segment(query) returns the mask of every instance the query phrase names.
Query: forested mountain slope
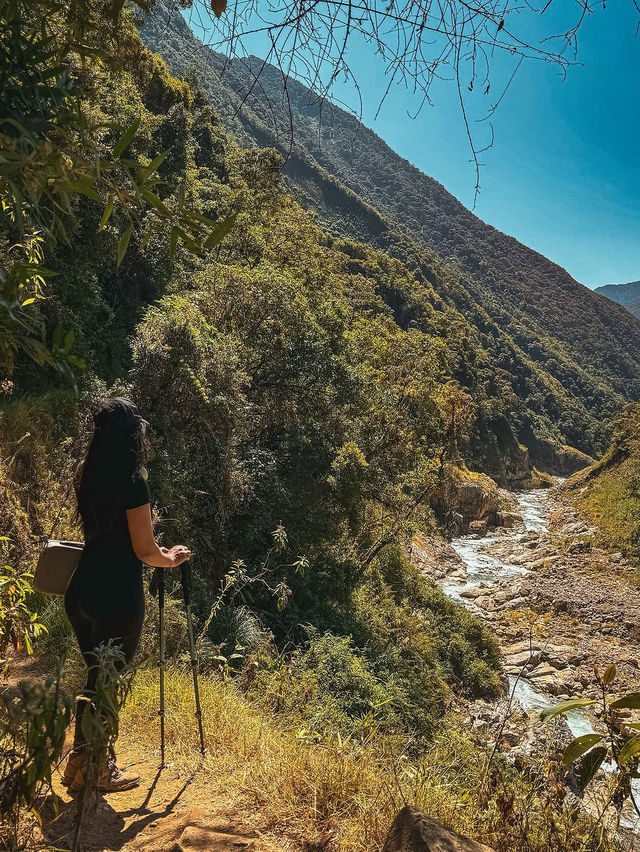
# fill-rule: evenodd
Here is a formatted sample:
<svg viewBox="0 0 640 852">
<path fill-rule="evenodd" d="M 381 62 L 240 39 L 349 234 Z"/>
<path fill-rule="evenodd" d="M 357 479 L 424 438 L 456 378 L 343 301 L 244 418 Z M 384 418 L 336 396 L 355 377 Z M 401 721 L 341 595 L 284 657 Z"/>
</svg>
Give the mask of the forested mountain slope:
<svg viewBox="0 0 640 852">
<path fill-rule="evenodd" d="M 600 537 L 611 547 L 635 558 L 640 557 L 640 496 L 638 485 L 640 478 L 640 404 L 626 406 L 615 420 L 611 445 L 601 459 L 595 464 L 576 475 L 568 484 L 570 494 L 583 514 L 597 527 Z M 637 584 L 637 570 L 632 581 Z"/>
<path fill-rule="evenodd" d="M 482 222 L 437 183 L 393 152 L 380 138 L 338 107 L 325 103 L 321 109 L 307 88 L 292 80 L 287 80 L 288 104 L 282 95 L 282 75 L 268 65 L 252 89 L 254 73 L 261 64 L 254 58 L 229 63 L 200 44 L 170 0 L 163 0 L 141 30 L 148 45 L 162 53 L 175 74 L 195 72 L 198 82 L 242 143 L 273 146 L 286 154 L 290 146 L 290 115 L 293 123 L 294 143 L 284 169 L 297 199 L 317 210 L 322 224 L 335 234 L 359 238 L 403 260 L 421 282 L 433 285 L 437 304 L 444 309 L 455 307 L 470 327 L 468 333 L 479 340 L 493 369 L 493 381 L 505 383 L 517 401 L 510 411 L 501 412 L 516 430 L 517 436 L 543 464 L 549 457 L 547 440 L 569 443 L 593 454 L 605 449 L 609 420 L 625 399 L 640 398 L 640 323 L 627 312 L 577 283 L 568 273 L 539 254 Z M 467 375 L 469 363 L 455 375 L 476 396 L 491 396 L 485 377 Z"/>
<path fill-rule="evenodd" d="M 640 281 L 635 281 L 622 284 L 612 284 L 606 285 L 596 288 L 596 292 L 623 306 L 636 317 L 640 317 Z"/>
</svg>

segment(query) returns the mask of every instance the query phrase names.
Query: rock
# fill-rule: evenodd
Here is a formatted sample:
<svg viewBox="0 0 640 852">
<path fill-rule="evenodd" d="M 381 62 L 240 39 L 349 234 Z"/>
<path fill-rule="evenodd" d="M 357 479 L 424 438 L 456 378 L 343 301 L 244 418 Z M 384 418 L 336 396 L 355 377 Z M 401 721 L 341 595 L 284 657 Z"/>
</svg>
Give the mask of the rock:
<svg viewBox="0 0 640 852">
<path fill-rule="evenodd" d="M 411 561 L 421 569 L 427 575 L 438 579 L 447 576 L 466 577 L 466 568 L 464 563 L 457 553 L 445 539 L 438 536 L 429 537 L 419 532 L 411 541 L 410 555 Z"/>
<path fill-rule="evenodd" d="M 522 517 L 518 513 L 509 511 L 500 510 L 496 516 L 496 525 L 509 529 L 515 528 L 523 523 Z"/>
<path fill-rule="evenodd" d="M 515 609 L 526 606 L 529 602 L 527 598 L 522 596 L 518 596 L 510 600 L 505 604 L 505 608 L 508 607 L 511 609 Z"/>
<path fill-rule="evenodd" d="M 526 650 L 512 655 L 507 656 L 505 661 L 507 665 L 519 668 L 526 665 L 533 666 L 537 665 L 540 661 L 540 656 L 539 652 Z"/>
<path fill-rule="evenodd" d="M 163 849 L 169 852 L 240 852 L 240 850 L 254 850 L 256 846 L 255 840 L 251 837 L 238 833 L 234 825 L 226 824 L 207 825 L 205 821 L 206 815 L 203 809 L 196 806 L 184 817 L 180 821 L 179 834 L 172 844 L 164 838 L 157 837 L 158 845 L 153 849 Z"/>
<path fill-rule="evenodd" d="M 541 652 L 542 646 L 539 640 L 532 640 L 526 639 L 504 647 L 503 652 L 506 657 L 527 652 L 528 656 L 532 652 Z"/>
<path fill-rule="evenodd" d="M 463 533 L 465 529 L 465 521 L 464 517 L 460 512 L 453 510 L 449 519 L 448 528 L 452 535 L 459 535 Z"/>
<path fill-rule="evenodd" d="M 546 674 L 537 677 L 535 680 L 536 687 L 553 695 L 556 695 L 562 688 L 557 682 L 556 678 L 550 674 Z M 530 678 L 534 677 L 535 672 L 527 676 Z"/>
<path fill-rule="evenodd" d="M 487 533 L 488 523 L 486 519 L 471 521 L 468 526 L 468 530 L 469 534 L 483 536 Z"/>
<path fill-rule="evenodd" d="M 583 522 L 579 520 L 575 520 L 575 521 L 564 524 L 564 533 L 572 535 L 583 535 L 587 534 L 591 531 L 589 527 Z"/>
<path fill-rule="evenodd" d="M 184 830 L 170 852 L 237 852 L 241 849 L 250 850 L 255 849 L 255 842 L 248 838 L 235 834 L 231 834 L 212 828 L 196 825 L 189 825 Z"/>
<path fill-rule="evenodd" d="M 529 670 L 526 675 L 529 679 L 540 678 L 544 677 L 548 675 L 555 675 L 556 671 L 554 667 L 547 665 L 540 665 L 534 664 Z"/>
<path fill-rule="evenodd" d="M 474 521 L 486 521 L 488 525 L 494 525 L 500 505 L 500 493 L 494 481 L 484 474 L 472 472 L 449 464 L 439 486 L 432 494 L 430 500 L 432 506 L 441 517 L 446 517 L 450 531 L 455 533 L 461 531 L 461 528 Z"/>
<path fill-rule="evenodd" d="M 474 599 L 479 597 L 485 594 L 486 590 L 483 584 L 482 584 L 467 588 L 460 591 L 460 596 L 467 599 Z"/>
<path fill-rule="evenodd" d="M 568 548 L 568 551 L 573 554 L 576 553 L 586 553 L 591 551 L 592 547 L 592 542 L 588 540 L 580 539 L 571 543 Z"/>
<path fill-rule="evenodd" d="M 586 655 L 578 653 L 573 647 L 566 645 L 547 645 L 542 652 L 542 658 L 557 669 L 563 669 L 570 665 L 575 666 L 581 663 Z"/>
<path fill-rule="evenodd" d="M 433 818 L 411 806 L 405 806 L 398 814 L 392 825 L 384 845 L 383 852 L 494 852 L 485 845 L 469 839 L 445 827 Z"/>
</svg>

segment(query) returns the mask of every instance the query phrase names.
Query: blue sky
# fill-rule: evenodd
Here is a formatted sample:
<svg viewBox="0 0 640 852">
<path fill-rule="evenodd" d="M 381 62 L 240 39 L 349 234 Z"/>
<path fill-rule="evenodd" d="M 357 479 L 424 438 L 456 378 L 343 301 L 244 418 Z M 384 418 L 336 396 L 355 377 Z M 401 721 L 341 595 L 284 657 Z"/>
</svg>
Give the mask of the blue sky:
<svg viewBox="0 0 640 852">
<path fill-rule="evenodd" d="M 640 279 L 640 117 L 638 91 L 640 83 L 640 37 L 635 37 L 638 14 L 631 0 L 612 0 L 607 10 L 598 10 L 586 20 L 580 32 L 578 62 L 564 80 L 556 67 L 535 61 L 524 61 L 493 119 L 495 140 L 492 148 L 482 154 L 481 189 L 474 212 L 485 221 L 510 234 L 565 267 L 578 280 L 591 287 Z M 475 176 L 454 85 L 439 82 L 433 92 L 434 106 L 427 105 L 412 119 L 420 100 L 401 86 L 393 86 L 376 119 L 375 115 L 387 81 L 383 62 L 363 43 L 354 42 L 348 58 L 363 91 L 362 120 L 399 153 L 442 184 L 468 207 L 473 205 Z M 511 75 L 513 58 L 496 60 L 493 90 L 488 97 L 478 94 L 469 104 L 478 141 L 484 141 L 487 124 L 476 122 L 494 102 L 501 83 Z M 544 19 L 525 17 L 515 28 L 532 40 L 562 24 L 564 15 L 577 5 L 571 0 L 555 0 Z M 355 107 L 358 102 L 353 89 L 339 81 L 334 90 L 337 99 Z M 264 56 L 267 40 L 253 40 L 250 51 Z M 197 36 L 209 40 L 196 29 Z"/>
</svg>

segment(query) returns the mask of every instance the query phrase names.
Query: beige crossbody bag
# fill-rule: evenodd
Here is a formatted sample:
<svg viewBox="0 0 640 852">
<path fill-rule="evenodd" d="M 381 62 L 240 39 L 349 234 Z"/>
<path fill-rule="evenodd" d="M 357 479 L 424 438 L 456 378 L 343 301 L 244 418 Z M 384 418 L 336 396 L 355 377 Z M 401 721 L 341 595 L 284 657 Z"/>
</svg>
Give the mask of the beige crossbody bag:
<svg viewBox="0 0 640 852">
<path fill-rule="evenodd" d="M 34 591 L 50 594 L 64 595 L 77 567 L 84 548 L 84 543 L 75 541 L 57 540 L 52 537 L 59 520 L 61 512 L 67 501 L 72 486 L 70 486 L 52 527 L 50 534 L 39 557 L 34 577 Z"/>
</svg>

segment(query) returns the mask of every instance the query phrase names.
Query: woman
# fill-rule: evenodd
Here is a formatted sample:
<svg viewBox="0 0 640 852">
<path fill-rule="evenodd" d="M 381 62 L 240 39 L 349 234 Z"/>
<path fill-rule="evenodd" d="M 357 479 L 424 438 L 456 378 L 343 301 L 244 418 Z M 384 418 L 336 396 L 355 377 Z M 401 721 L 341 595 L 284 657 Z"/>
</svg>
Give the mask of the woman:
<svg viewBox="0 0 640 852">
<path fill-rule="evenodd" d="M 111 398 L 103 402 L 93 414 L 95 429 L 82 469 L 77 489 L 78 509 L 84 530 L 85 546 L 81 559 L 65 596 L 65 608 L 76 635 L 83 657 L 89 669 L 84 694 L 90 698 L 94 694 L 98 670 L 93 650 L 102 643 L 112 640 L 121 647 L 126 662 L 130 662 L 138 646 L 144 615 L 144 597 L 142 579 L 142 564 L 163 568 L 174 568 L 191 557 L 190 550 L 181 544 L 169 549 L 158 546 L 153 534 L 149 494 L 144 466 L 147 422 L 143 420 L 134 404 L 123 398 Z M 63 781 L 74 792 L 83 786 L 87 762 L 86 748 L 82 733 L 82 715 L 88 702 L 81 699 L 77 705 L 74 747 L 65 770 Z M 113 792 L 137 786 L 140 779 L 135 773 L 122 771 L 116 764 L 114 754 L 109 754 L 97 784 L 102 792 Z"/>
</svg>

